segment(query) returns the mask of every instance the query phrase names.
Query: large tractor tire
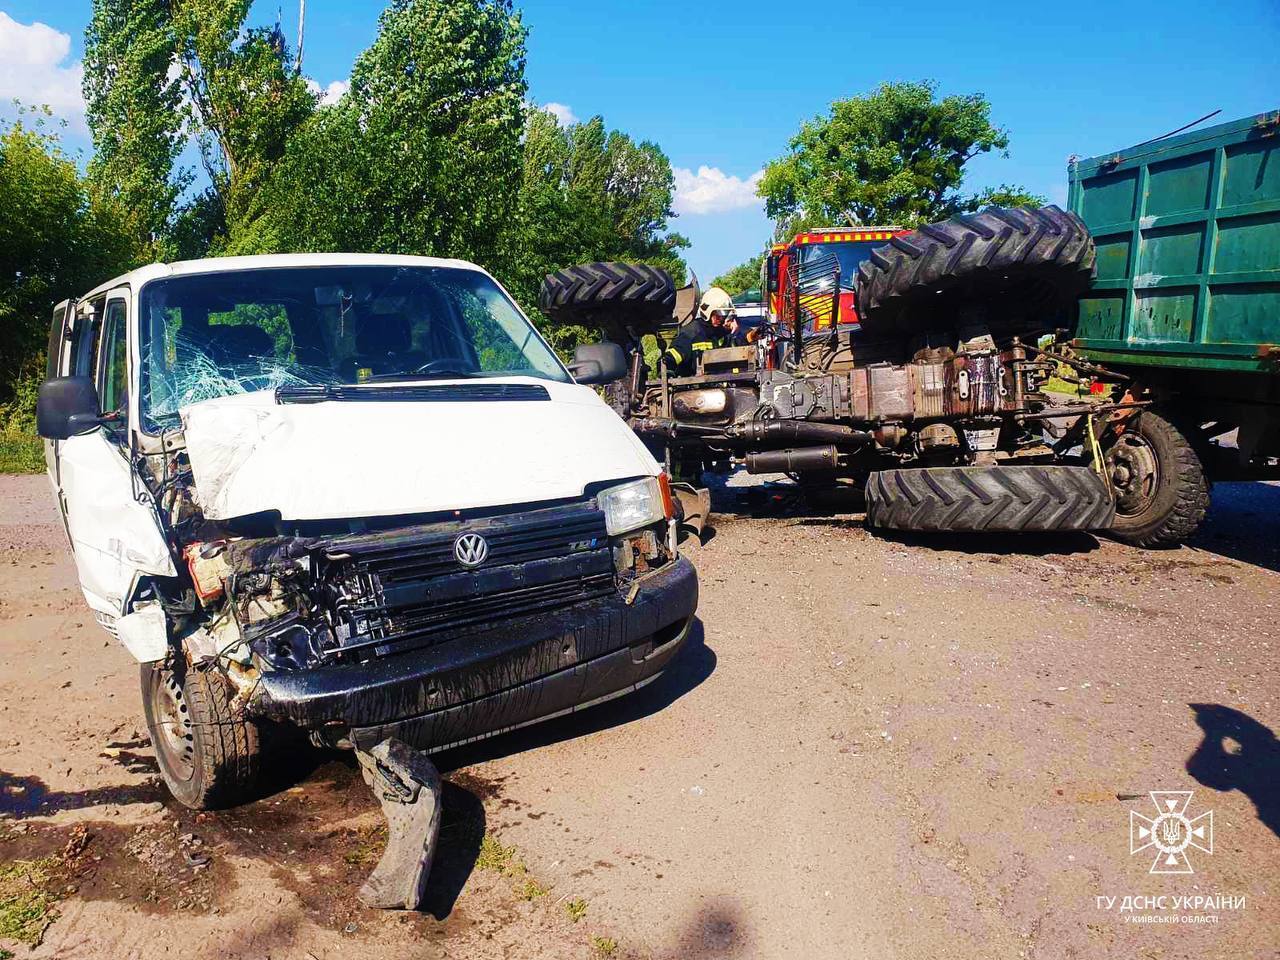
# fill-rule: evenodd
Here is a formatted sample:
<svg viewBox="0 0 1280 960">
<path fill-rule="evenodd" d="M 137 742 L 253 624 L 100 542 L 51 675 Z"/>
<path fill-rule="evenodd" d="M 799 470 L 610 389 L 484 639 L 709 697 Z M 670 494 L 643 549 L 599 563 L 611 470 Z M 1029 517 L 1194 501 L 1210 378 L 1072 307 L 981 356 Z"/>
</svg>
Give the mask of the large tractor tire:
<svg viewBox="0 0 1280 960">
<path fill-rule="evenodd" d="M 191 669 L 180 663 L 176 669 L 161 663 L 141 664 L 141 685 L 146 722 L 162 777 L 174 798 L 191 809 L 210 809 L 234 806 L 255 798 L 261 766 L 262 744 L 257 724 L 232 710 L 230 688 L 216 671 Z"/>
<path fill-rule="evenodd" d="M 676 298 L 676 287 L 670 275 L 663 269 L 647 265 L 617 262 L 598 262 L 572 266 L 546 276 L 541 287 L 538 303 L 540 310 L 555 322 L 595 327 L 622 335 L 629 332 L 637 336 L 656 331 L 660 325 L 671 322 Z"/>
<path fill-rule="evenodd" d="M 1205 517 L 1210 501 L 1209 485 L 1200 457 L 1190 441 L 1172 422 L 1149 410 L 1145 410 L 1126 422 L 1124 431 L 1108 440 L 1103 454 L 1117 495 L 1116 520 L 1110 534 L 1121 541 L 1143 547 L 1163 547 L 1176 545 L 1191 537 Z"/>
<path fill-rule="evenodd" d="M 1063 309 L 1081 293 L 1093 274 L 1096 256 L 1094 243 L 1085 225 L 1075 214 L 1050 206 L 1037 209 L 989 207 L 975 214 L 959 216 L 893 238 L 888 244 L 874 249 L 858 269 L 854 291 L 862 329 L 872 335 L 909 335 L 964 325 L 969 320 L 980 320 L 997 336 L 1034 332 L 1052 327 Z"/>
<path fill-rule="evenodd" d="M 1111 526 L 1116 509 L 1106 486 L 1094 471 L 1083 466 L 980 465 L 970 466 L 882 470 L 871 475 L 866 487 L 867 521 L 875 527 L 905 531 L 936 532 L 1014 532 L 1104 530 Z"/>
</svg>

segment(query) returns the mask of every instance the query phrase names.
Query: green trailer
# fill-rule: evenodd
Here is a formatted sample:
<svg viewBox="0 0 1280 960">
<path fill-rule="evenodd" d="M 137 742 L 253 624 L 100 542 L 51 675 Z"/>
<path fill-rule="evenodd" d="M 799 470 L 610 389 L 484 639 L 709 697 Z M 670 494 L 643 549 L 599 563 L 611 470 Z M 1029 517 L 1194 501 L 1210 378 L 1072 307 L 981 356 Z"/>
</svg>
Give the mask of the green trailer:
<svg viewBox="0 0 1280 960">
<path fill-rule="evenodd" d="M 1106 453 L 1118 499 L 1117 535 L 1143 545 L 1178 542 L 1189 536 L 1205 515 L 1210 480 L 1280 478 L 1280 110 L 1071 162 L 1069 204 L 1091 230 L 1097 247 L 1097 273 L 1089 291 L 1079 301 L 1074 346 L 1081 355 L 1129 378 L 1123 386 L 1130 399 L 1152 402 L 1150 406 L 1109 433 Z"/>
</svg>

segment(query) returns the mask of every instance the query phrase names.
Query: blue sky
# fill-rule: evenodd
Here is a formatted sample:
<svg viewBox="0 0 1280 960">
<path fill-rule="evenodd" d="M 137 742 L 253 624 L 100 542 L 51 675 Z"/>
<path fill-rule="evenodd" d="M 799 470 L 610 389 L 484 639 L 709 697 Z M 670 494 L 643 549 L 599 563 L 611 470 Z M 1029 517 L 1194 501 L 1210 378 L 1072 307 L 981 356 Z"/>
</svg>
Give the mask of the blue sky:
<svg viewBox="0 0 1280 960">
<path fill-rule="evenodd" d="M 697 3 L 530 0 L 519 5 L 530 30 L 528 68 L 531 99 L 584 119 L 600 113 L 611 126 L 660 143 L 671 159 L 681 187 L 673 226 L 694 241 L 687 257 L 704 281 L 763 248 L 770 229 L 749 180 L 770 159 L 781 154 L 801 121 L 826 110 L 830 101 L 868 91 L 884 80 L 936 79 L 943 93 L 984 92 L 992 103 L 994 121 L 1011 132 L 1010 157 L 983 157 L 972 165 L 971 187 L 1014 182 L 1062 203 L 1067 155 L 1089 156 L 1146 140 L 1221 107 L 1217 122 L 1280 107 L 1280 2 L 1273 0 L 1127 2 L 1038 4 L 1025 2 L 876 4 L 848 2 L 794 6 L 748 0 Z M 70 119 L 71 143 L 84 142 L 74 91 L 89 3 L 0 0 L 0 98 L 45 99 Z M 308 0 L 304 69 L 322 87 L 347 78 L 354 57 L 372 41 L 383 2 Z M 253 20 L 272 22 L 279 11 L 290 42 L 296 42 L 297 0 L 256 3 Z"/>
</svg>

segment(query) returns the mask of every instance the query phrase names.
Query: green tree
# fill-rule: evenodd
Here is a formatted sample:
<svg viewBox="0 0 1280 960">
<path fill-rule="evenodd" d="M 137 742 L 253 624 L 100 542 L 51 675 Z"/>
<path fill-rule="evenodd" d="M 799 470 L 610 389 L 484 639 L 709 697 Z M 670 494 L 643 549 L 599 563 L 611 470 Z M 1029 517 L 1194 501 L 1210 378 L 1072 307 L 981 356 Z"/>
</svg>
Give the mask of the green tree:
<svg viewBox="0 0 1280 960">
<path fill-rule="evenodd" d="M 668 158 L 656 144 L 646 141 L 638 143 L 623 132 L 608 130 L 601 116 L 565 128 L 547 112 L 532 111 L 526 124 L 522 178 L 517 212 L 506 237 L 505 250 L 496 267 L 504 283 L 529 310 L 533 308 L 542 279 L 549 272 L 581 261 L 622 260 L 660 265 L 682 283 L 686 269 L 679 251 L 689 244 L 685 238 L 668 230 L 675 183 Z M 575 327 L 548 331 L 556 346 L 565 351 L 591 334 Z"/>
<path fill-rule="evenodd" d="M 111 200 L 98 198 L 61 149 L 56 137 L 46 132 L 38 114 L 35 124 L 20 120 L 0 127 L 0 250 L 0 431 L 34 428 L 34 391 L 43 376 L 43 356 L 48 334 L 51 306 L 58 300 L 82 292 L 141 261 L 135 241 L 121 225 L 120 212 Z"/>
<path fill-rule="evenodd" d="M 764 257 L 762 253 L 732 268 L 714 279 L 711 285 L 721 287 L 733 297 L 749 289 L 758 289 L 761 285 L 761 273 Z"/>
<path fill-rule="evenodd" d="M 186 205 L 174 230 L 178 243 L 198 246 L 202 233 L 206 244 L 215 248 L 223 241 L 219 235 L 235 236 L 263 212 L 257 198 L 273 167 L 284 154 L 289 137 L 314 111 L 317 99 L 295 69 L 280 27 L 252 28 L 245 26 L 252 0 L 176 0 L 174 21 L 191 129 L 197 139 L 211 187 Z"/>
<path fill-rule="evenodd" d="M 178 50 L 170 0 L 93 0 L 91 19 L 86 30 L 83 87 L 94 151 L 88 166 L 89 183 L 96 199 L 118 201 L 117 207 L 136 243 L 143 246 L 166 234 L 177 198 L 190 183 L 190 173 L 174 168 L 183 146 L 180 79 L 170 71 Z"/>
<path fill-rule="evenodd" d="M 975 194 L 963 193 L 966 164 L 979 154 L 1008 150 L 1008 132 L 991 124 L 989 101 L 981 94 L 937 98 L 933 82 L 884 83 L 869 95 L 834 102 L 828 115 L 806 121 L 791 141 L 789 152 L 767 165 L 759 188 L 769 216 L 780 221 L 874 224 L 898 224 L 909 227 L 943 219 L 996 201 L 1009 205 L 1043 205 L 1044 199 L 1009 185 Z"/>
<path fill-rule="evenodd" d="M 350 90 L 336 105 L 320 108 L 291 138 L 262 198 L 263 216 L 252 232 L 235 239 L 236 250 L 348 250 L 467 256 L 491 264 L 516 207 L 521 171 L 521 136 L 524 120 L 525 28 L 507 0 L 396 0 L 381 16 L 378 38 L 355 62 Z"/>
</svg>

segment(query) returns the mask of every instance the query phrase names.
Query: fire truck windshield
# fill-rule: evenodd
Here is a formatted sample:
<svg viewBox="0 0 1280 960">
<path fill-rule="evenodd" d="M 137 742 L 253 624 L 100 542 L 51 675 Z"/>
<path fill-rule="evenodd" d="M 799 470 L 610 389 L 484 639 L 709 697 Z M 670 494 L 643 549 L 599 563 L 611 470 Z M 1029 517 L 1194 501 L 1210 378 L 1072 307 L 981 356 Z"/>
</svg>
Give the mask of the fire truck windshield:
<svg viewBox="0 0 1280 960">
<path fill-rule="evenodd" d="M 800 247 L 802 263 L 808 263 L 819 257 L 834 253 L 838 258 L 840 265 L 841 289 L 853 290 L 858 266 L 869 257 L 871 250 L 878 246 L 882 246 L 885 241 L 843 241 L 841 242 L 804 245 Z"/>
</svg>

